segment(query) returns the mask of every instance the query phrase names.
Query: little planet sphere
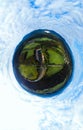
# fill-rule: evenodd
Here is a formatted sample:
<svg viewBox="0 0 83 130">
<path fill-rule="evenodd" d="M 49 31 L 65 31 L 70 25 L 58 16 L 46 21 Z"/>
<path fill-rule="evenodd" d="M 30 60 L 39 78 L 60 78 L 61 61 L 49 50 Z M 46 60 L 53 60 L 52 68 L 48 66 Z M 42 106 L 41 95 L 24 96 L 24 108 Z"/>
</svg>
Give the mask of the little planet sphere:
<svg viewBox="0 0 83 130">
<path fill-rule="evenodd" d="M 23 88 L 28 92 L 29 92 L 40 95 L 46 95 L 58 92 L 59 90 L 63 89 L 70 79 L 72 74 L 73 68 L 73 64 L 71 52 L 69 47 L 65 40 L 57 33 L 53 31 L 49 30 L 40 29 L 32 32 L 25 36 L 22 40 L 18 45 L 15 50 L 13 57 L 12 64 L 13 62 L 13 68 L 14 74 L 18 82 L 21 86 Z"/>
</svg>

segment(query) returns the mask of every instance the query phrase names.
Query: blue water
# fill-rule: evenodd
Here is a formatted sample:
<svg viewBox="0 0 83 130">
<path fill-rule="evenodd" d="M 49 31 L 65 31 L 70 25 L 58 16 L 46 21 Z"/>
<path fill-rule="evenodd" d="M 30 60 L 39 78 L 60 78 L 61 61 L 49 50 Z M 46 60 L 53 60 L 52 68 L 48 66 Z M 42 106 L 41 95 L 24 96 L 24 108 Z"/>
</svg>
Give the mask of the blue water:
<svg viewBox="0 0 83 130">
<path fill-rule="evenodd" d="M 0 0 L 0 123 L 0 130 L 83 130 L 83 0 L 18 0 L 20 1 L 12 0 Z M 50 98 L 42 98 L 32 94 L 28 93 L 20 87 L 15 78 L 13 73 L 12 66 L 12 57 L 14 53 L 15 48 L 25 35 L 32 31 L 38 29 L 46 29 L 53 30 L 60 34 L 67 42 L 73 54 L 74 64 L 74 71 L 73 75 L 72 80 L 63 93 L 54 96 Z"/>
</svg>

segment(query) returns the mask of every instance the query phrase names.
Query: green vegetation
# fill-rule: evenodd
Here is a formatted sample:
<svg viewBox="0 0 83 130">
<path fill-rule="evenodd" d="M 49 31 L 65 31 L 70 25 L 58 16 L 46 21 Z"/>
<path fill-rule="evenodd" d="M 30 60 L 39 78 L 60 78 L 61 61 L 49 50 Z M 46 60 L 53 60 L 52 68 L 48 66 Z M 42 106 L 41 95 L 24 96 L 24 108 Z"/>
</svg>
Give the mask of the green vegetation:
<svg viewBox="0 0 83 130">
<path fill-rule="evenodd" d="M 22 76 L 25 78 L 29 80 L 35 80 L 37 78 L 38 74 L 36 66 L 22 65 L 22 63 L 19 67 L 19 70 Z"/>
</svg>

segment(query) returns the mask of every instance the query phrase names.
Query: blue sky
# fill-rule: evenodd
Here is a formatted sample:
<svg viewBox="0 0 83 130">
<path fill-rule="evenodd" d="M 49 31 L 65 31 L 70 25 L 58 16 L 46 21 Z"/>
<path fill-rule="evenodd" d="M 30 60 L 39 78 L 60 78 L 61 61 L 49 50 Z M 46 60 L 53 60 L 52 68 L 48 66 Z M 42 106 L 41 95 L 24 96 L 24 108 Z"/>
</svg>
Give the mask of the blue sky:
<svg viewBox="0 0 83 130">
<path fill-rule="evenodd" d="M 12 0 L 0 0 L 0 104 L 0 130 L 56 130 L 83 130 L 83 93 L 83 55 L 83 1 L 81 0 L 18 0 L 20 1 Z M 55 96 L 51 98 L 43 98 L 32 95 L 23 90 L 19 85 L 16 80 L 13 73 L 12 68 L 12 58 L 15 48 L 25 35 L 32 31 L 37 29 L 48 29 L 53 30 L 60 34 L 67 42 L 73 54 L 74 64 L 74 72 L 73 77 L 71 82 L 65 90 L 64 92 L 59 95 Z"/>
</svg>

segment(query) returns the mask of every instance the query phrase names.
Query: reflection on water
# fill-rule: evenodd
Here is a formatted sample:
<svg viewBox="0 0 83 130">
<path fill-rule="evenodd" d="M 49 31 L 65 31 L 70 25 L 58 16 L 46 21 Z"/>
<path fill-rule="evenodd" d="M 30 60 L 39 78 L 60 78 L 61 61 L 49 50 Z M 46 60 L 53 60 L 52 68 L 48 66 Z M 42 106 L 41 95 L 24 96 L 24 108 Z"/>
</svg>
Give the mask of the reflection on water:
<svg viewBox="0 0 83 130">
<path fill-rule="evenodd" d="M 82 37 L 83 33 L 83 4 L 82 0 L 61 0 L 63 1 L 57 0 L 46 0 L 48 1 L 40 0 L 33 1 L 33 0 L 16 1 L 4 0 L 5 1 L 0 0 L 0 56 L 0 101 L 1 105 L 0 114 L 0 119 L 1 123 L 0 128 L 2 130 L 6 129 L 27 130 L 28 128 L 31 130 L 61 130 L 74 130 L 72 129 L 78 130 L 82 130 L 83 128 L 83 116 L 82 118 L 83 112 L 83 107 L 82 103 L 83 97 L 82 95 L 83 91 L 83 72 L 82 68 L 83 64 L 83 56 L 82 58 L 83 52 L 83 41 Z M 53 30 L 57 32 L 66 39 L 67 42 L 71 50 L 72 50 L 74 62 L 74 71 L 73 75 L 72 80 L 68 86 L 64 91 L 64 92 L 58 95 L 52 97 L 46 98 L 41 98 L 26 92 L 20 87 L 15 78 L 12 69 L 12 58 L 15 48 L 20 41 L 22 40 L 23 36 L 30 32 L 39 28 Z"/>
</svg>

